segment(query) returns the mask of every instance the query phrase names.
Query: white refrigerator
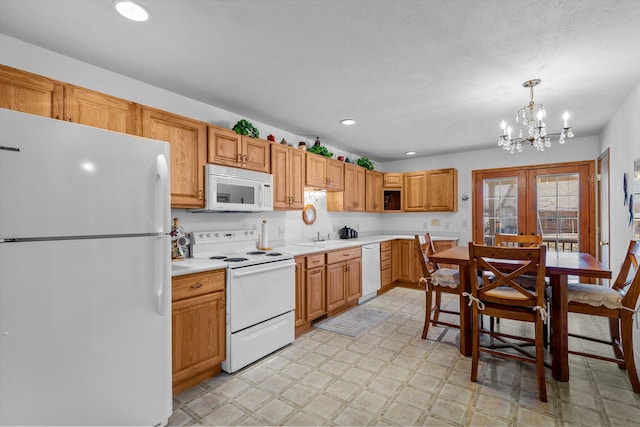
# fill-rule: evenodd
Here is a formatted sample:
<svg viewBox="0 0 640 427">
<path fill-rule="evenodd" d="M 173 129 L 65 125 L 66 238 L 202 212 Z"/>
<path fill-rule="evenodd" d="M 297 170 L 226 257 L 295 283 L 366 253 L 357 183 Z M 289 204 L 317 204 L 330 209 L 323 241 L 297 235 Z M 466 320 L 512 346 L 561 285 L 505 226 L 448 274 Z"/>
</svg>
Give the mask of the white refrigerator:
<svg viewBox="0 0 640 427">
<path fill-rule="evenodd" d="M 165 425 L 172 411 L 171 374 L 170 251 L 170 212 L 169 147 L 166 143 L 12 111 L 0 108 L 0 425 Z"/>
</svg>

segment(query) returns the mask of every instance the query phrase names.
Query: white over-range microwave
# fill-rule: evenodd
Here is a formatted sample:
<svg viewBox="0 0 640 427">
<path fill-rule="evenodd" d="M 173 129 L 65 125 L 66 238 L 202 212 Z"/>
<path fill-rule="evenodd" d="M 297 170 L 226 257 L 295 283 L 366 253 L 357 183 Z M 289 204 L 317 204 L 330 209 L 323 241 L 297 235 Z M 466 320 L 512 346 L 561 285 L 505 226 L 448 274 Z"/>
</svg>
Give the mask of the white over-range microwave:
<svg viewBox="0 0 640 427">
<path fill-rule="evenodd" d="M 206 204 L 205 209 L 192 210 L 196 212 L 250 212 L 273 211 L 273 176 L 269 174 L 237 168 L 208 164 L 205 168 L 205 194 Z"/>
</svg>

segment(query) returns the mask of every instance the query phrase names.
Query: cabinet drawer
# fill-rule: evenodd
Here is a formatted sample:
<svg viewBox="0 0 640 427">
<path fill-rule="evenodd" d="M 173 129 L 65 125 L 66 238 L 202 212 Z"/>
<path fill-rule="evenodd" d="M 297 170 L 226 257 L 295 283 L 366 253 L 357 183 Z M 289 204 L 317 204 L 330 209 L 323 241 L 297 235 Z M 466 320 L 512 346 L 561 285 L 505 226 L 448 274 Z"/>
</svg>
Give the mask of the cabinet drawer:
<svg viewBox="0 0 640 427">
<path fill-rule="evenodd" d="M 390 258 L 389 259 L 382 261 L 381 259 L 381 270 L 391 269 L 392 262 Z"/>
<path fill-rule="evenodd" d="M 361 256 L 361 247 L 359 246 L 357 247 L 349 248 L 327 253 L 327 264 L 330 264 L 339 262 L 354 258 L 357 258 Z"/>
<path fill-rule="evenodd" d="M 381 251 L 380 256 L 381 261 L 383 261 L 390 260 L 392 256 L 391 254 L 391 250 L 386 250 L 388 251 Z"/>
<path fill-rule="evenodd" d="M 391 240 L 387 241 L 380 242 L 380 248 L 381 252 L 388 251 L 392 250 L 391 249 Z"/>
<path fill-rule="evenodd" d="M 217 291 L 221 291 L 225 289 L 225 269 L 210 271 L 206 272 L 174 277 L 172 281 L 172 301 L 176 301 L 195 296 Z"/>
<path fill-rule="evenodd" d="M 306 256 L 306 268 L 309 269 L 325 265 L 325 253 L 319 253 L 321 254 L 317 254 Z"/>
</svg>

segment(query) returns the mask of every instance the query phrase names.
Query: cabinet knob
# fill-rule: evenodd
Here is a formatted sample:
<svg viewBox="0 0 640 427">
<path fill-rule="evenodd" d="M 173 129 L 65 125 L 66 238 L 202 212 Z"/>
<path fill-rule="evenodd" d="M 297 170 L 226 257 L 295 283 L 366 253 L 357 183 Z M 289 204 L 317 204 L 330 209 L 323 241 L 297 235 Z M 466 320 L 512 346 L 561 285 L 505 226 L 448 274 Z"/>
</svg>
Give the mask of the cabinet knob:
<svg viewBox="0 0 640 427">
<path fill-rule="evenodd" d="M 202 287 L 203 285 L 202 283 L 198 283 L 198 284 L 191 285 L 190 288 L 193 289 L 198 289 Z"/>
</svg>

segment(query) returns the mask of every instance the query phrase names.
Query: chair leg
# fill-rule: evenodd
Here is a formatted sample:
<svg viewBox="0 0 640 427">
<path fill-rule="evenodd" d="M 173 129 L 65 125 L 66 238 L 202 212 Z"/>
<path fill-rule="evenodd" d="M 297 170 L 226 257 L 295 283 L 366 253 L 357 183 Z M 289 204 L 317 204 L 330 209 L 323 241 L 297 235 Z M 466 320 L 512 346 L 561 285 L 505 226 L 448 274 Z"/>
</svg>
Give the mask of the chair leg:
<svg viewBox="0 0 640 427">
<path fill-rule="evenodd" d="M 632 315 L 629 313 L 623 313 L 621 321 L 621 330 L 623 351 L 628 375 L 634 392 L 636 393 L 640 393 L 640 381 L 637 373 L 634 359 L 633 338 L 633 326 Z"/>
<path fill-rule="evenodd" d="M 439 316 L 441 304 L 441 292 L 437 290 L 435 292 L 435 304 L 433 312 L 433 325 L 436 326 L 436 322 L 439 320 Z"/>
<path fill-rule="evenodd" d="M 547 402 L 544 359 L 544 345 L 543 330 L 545 329 L 545 325 L 541 319 L 537 317 L 535 324 L 536 331 L 535 332 L 536 361 L 536 368 L 538 391 L 540 401 Z"/>
<path fill-rule="evenodd" d="M 470 378 L 472 382 L 477 382 L 478 373 L 479 351 L 479 341 L 480 337 L 479 324 L 479 316 L 478 309 L 475 304 L 472 309 L 472 326 L 473 330 L 472 341 L 472 361 L 471 378 Z"/>
<path fill-rule="evenodd" d="M 430 283 L 427 283 L 425 291 L 426 298 L 425 311 L 425 318 L 423 330 L 422 335 L 422 339 L 426 339 L 430 323 L 432 308 L 432 287 Z"/>
<path fill-rule="evenodd" d="M 619 342 L 621 342 L 620 333 L 620 319 L 616 318 L 609 318 L 609 326 L 611 337 L 612 345 L 615 357 L 619 359 L 623 359 L 624 357 L 618 345 Z M 619 368 L 624 369 L 625 365 L 621 363 L 618 364 Z"/>
</svg>

